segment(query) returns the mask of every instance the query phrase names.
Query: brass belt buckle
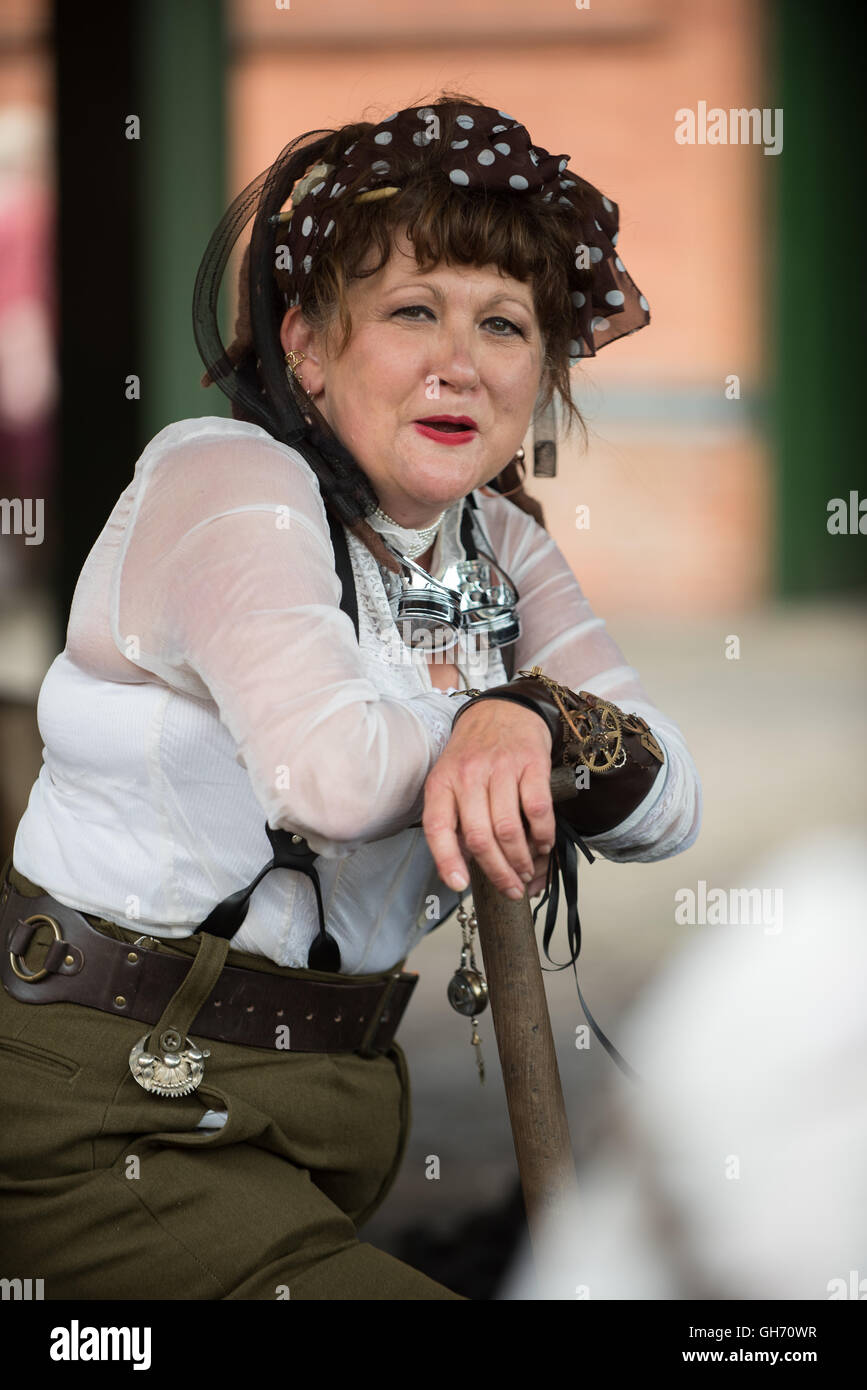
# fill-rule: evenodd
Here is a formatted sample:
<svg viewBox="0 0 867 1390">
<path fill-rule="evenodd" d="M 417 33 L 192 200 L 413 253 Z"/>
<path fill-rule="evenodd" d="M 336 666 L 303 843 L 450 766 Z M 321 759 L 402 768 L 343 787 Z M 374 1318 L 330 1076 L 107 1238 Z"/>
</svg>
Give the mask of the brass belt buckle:
<svg viewBox="0 0 867 1390">
<path fill-rule="evenodd" d="M 34 972 L 29 972 L 23 969 L 23 956 L 10 951 L 9 953 L 11 966 L 16 976 L 22 980 L 31 983 L 40 980 L 48 975 L 48 970 L 44 968 Z M 54 919 L 44 914 L 35 914 L 25 919 L 20 919 L 24 925 L 28 925 L 40 922 L 47 922 L 51 927 L 58 942 L 63 940 L 61 929 Z M 21 966 L 17 964 L 17 960 L 22 962 Z"/>
</svg>

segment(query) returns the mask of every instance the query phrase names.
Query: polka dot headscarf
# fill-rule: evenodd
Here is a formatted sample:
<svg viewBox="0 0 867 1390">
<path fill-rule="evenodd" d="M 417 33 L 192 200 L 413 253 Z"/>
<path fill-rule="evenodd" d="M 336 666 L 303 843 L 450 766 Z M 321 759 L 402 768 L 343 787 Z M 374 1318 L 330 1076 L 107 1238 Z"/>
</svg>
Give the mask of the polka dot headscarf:
<svg viewBox="0 0 867 1390">
<path fill-rule="evenodd" d="M 394 167 L 406 168 L 406 158 L 425 152 L 428 166 L 432 149 L 444 173 L 458 189 L 510 190 L 572 207 L 575 215 L 574 288 L 570 289 L 571 340 L 569 346 L 570 366 L 619 338 L 637 331 L 650 322 L 649 303 L 635 286 L 616 250 L 619 221 L 618 205 L 569 169 L 569 155 L 554 156 L 532 143 L 526 127 L 504 111 L 469 103 L 457 113 L 453 138 L 440 137 L 442 106 L 410 108 L 391 114 L 346 148 L 338 165 L 317 163 L 295 184 L 290 209 L 271 219 L 278 224 L 277 241 L 283 248 L 284 281 L 294 289 L 288 302 L 299 303 L 302 280 L 311 273 L 317 252 L 334 230 L 334 207 L 347 195 L 354 201 L 373 201 L 399 193 Z"/>
</svg>

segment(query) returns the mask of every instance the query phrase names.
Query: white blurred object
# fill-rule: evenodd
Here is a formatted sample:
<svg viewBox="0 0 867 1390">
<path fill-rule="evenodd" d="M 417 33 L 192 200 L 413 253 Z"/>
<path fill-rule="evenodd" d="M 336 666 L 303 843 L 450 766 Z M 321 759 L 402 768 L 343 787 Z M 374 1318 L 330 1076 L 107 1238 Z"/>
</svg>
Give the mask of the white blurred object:
<svg viewBox="0 0 867 1390">
<path fill-rule="evenodd" d="M 867 864 L 865 829 L 840 826 L 792 842 L 741 876 L 741 882 L 783 889 L 783 929 L 755 925 L 687 927 L 693 938 L 656 979 L 623 1026 L 623 1050 L 646 1080 L 639 1086 L 617 1081 L 613 1130 L 591 1164 L 579 1171 L 579 1196 L 573 1216 L 546 1233 L 535 1286 L 526 1247 L 497 1294 L 500 1299 L 824 1299 L 867 1278 L 867 1015 L 865 1008 Z"/>
<path fill-rule="evenodd" d="M 41 107 L 19 103 L 0 107 L 0 178 L 8 174 L 18 177 L 25 175 L 46 179 L 50 176 L 52 164 L 52 142 L 51 119 L 49 112 Z"/>
</svg>

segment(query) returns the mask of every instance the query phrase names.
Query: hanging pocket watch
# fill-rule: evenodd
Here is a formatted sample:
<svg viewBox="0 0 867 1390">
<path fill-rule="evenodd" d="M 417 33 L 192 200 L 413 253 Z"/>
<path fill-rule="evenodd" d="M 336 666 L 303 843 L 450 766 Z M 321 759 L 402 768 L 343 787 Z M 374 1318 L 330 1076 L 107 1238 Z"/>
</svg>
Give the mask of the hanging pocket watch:
<svg viewBox="0 0 867 1390">
<path fill-rule="evenodd" d="M 471 1044 L 475 1048 L 480 1080 L 484 1084 L 485 1067 L 481 1051 L 481 1042 L 476 1025 L 476 1017 L 488 1007 L 489 995 L 487 983 L 475 959 L 472 938 L 477 925 L 474 909 L 468 914 L 461 901 L 457 914 L 463 937 L 460 964 L 447 987 L 447 997 L 452 1008 L 461 1015 L 472 1018 Z"/>
<path fill-rule="evenodd" d="M 463 948 L 461 955 L 461 965 L 450 980 L 447 991 L 448 1001 L 455 1011 L 465 1016 L 471 1017 L 483 1011 L 488 1005 L 488 987 L 483 975 L 473 964 L 468 963 L 467 949 Z"/>
</svg>

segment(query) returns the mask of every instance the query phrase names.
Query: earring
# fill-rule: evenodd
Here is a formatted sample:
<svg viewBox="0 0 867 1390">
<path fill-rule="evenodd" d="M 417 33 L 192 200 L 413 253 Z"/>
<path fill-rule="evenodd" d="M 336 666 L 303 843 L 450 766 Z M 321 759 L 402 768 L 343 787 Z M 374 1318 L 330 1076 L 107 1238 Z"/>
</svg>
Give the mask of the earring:
<svg viewBox="0 0 867 1390">
<path fill-rule="evenodd" d="M 306 391 L 307 396 L 310 397 L 311 393 L 309 389 L 305 387 L 303 382 L 297 374 L 296 369 L 302 361 L 306 359 L 306 354 L 295 350 L 291 350 L 284 355 L 284 361 L 288 364 L 286 376 L 289 381 L 293 380 Z"/>
<path fill-rule="evenodd" d="M 547 408 L 534 415 L 533 426 L 534 437 L 533 442 L 533 477 L 555 477 L 557 472 L 557 419 L 555 402 L 553 398 Z"/>
</svg>

